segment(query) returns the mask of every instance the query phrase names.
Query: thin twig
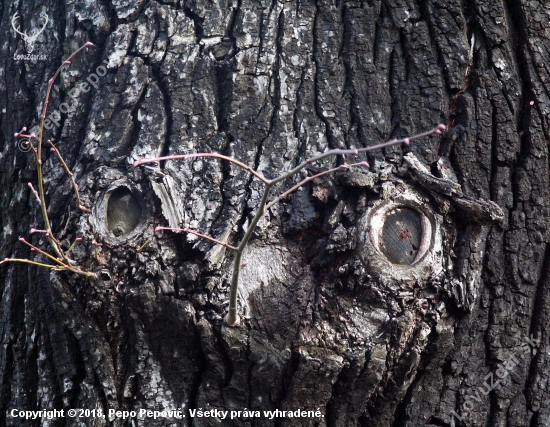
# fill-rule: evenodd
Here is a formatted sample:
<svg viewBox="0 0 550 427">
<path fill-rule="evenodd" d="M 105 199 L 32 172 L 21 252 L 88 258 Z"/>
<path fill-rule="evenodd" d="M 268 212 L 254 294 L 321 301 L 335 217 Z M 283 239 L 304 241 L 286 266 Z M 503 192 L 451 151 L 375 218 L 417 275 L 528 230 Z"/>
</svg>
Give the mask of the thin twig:
<svg viewBox="0 0 550 427">
<path fill-rule="evenodd" d="M 50 95 L 54 82 L 64 66 L 70 65 L 71 59 L 86 47 L 90 46 L 94 46 L 91 42 L 87 42 L 71 54 L 61 65 L 57 70 L 54 75 L 49 81 L 44 104 L 40 120 L 38 140 L 36 156 L 37 162 L 37 169 L 39 193 L 41 202 L 42 213 L 46 228 L 50 230 L 52 229 L 48 215 L 44 188 L 42 162 L 42 145 L 44 134 L 44 127 Z M 49 239 L 50 243 L 56 254 L 62 258 L 68 263 L 70 262 L 62 249 L 57 243 L 50 233 Z"/>
<path fill-rule="evenodd" d="M 57 258 L 35 246 L 23 238 L 19 238 L 19 241 L 23 242 L 25 244 L 30 247 L 35 251 L 49 258 L 55 262 L 63 266 L 64 266 L 68 265 L 66 264 Z"/>
<path fill-rule="evenodd" d="M 226 243 L 211 237 L 189 229 L 190 228 L 177 228 L 157 226 L 155 229 L 155 232 L 166 230 L 173 231 L 179 231 L 194 235 L 203 239 L 208 240 L 232 250 L 237 251 L 237 248 Z"/>
<path fill-rule="evenodd" d="M 90 277 L 96 277 L 95 273 L 83 271 L 80 267 L 73 266 L 74 262 L 69 259 L 68 255 L 78 241 L 83 240 L 78 237 L 65 253 L 61 247 L 61 243 L 53 235 L 46 204 L 44 187 L 42 153 L 42 145 L 44 137 L 44 128 L 49 100 L 54 82 L 64 66 L 71 64 L 71 59 L 86 47 L 91 46 L 95 46 L 90 42 L 88 42 L 76 50 L 65 60 L 48 82 L 48 85 L 40 119 L 39 132 L 38 137 L 33 133 L 29 135 L 22 133 L 28 130 L 24 127 L 21 132 L 15 134 L 15 138 L 28 138 L 28 144 L 31 146 L 37 166 L 38 184 L 38 193 L 34 188 L 31 183 L 27 184 L 37 199 L 41 209 L 45 225 L 45 230 L 31 229 L 31 233 L 40 232 L 45 234 L 58 258 L 44 251 L 22 238 L 18 239 L 30 247 L 34 251 L 54 261 L 57 265 L 52 265 L 38 262 L 26 259 L 12 258 L 5 258 L 0 264 L 8 262 L 18 262 L 30 264 L 47 268 L 57 271 L 62 270 L 68 270 L 78 274 Z M 89 212 L 89 210 L 81 205 L 80 196 L 78 190 L 78 186 L 74 180 L 72 174 L 60 153 L 51 141 L 49 141 L 53 150 L 57 155 L 70 177 L 76 194 L 78 207 L 82 210 Z M 37 146 L 32 145 L 32 138 L 37 140 Z"/>
<path fill-rule="evenodd" d="M 60 152 L 56 147 L 50 139 L 48 142 L 52 147 L 51 151 L 55 152 L 55 153 L 59 159 L 68 175 L 71 181 L 75 194 L 77 201 L 77 207 L 81 210 L 85 212 L 90 212 L 90 210 L 82 205 L 78 187 L 78 185 L 74 179 L 74 175 L 73 174 L 64 160 Z"/>
<path fill-rule="evenodd" d="M 94 247 L 94 254 L 97 262 L 101 264 L 104 264 L 104 262 L 100 257 L 99 252 L 99 248 L 103 245 L 102 243 L 98 243 L 94 238 L 91 243 Z"/>
<path fill-rule="evenodd" d="M 291 188 L 283 193 L 265 206 L 265 211 L 269 210 L 275 204 L 308 182 L 313 180 L 324 175 L 332 173 L 336 171 L 351 168 L 351 167 L 364 166 L 369 167 L 368 162 L 361 162 L 341 165 L 337 167 L 329 169 L 312 176 L 310 176 L 301 181 Z"/>
<path fill-rule="evenodd" d="M 136 249 L 136 253 L 140 253 L 141 252 L 149 245 L 152 240 L 152 237 L 150 237 L 140 246 Z"/>
<path fill-rule="evenodd" d="M 438 125 L 436 128 L 410 137 L 400 139 L 396 139 L 386 142 L 379 143 L 372 146 L 356 149 L 336 149 L 330 150 L 310 158 L 305 161 L 293 169 L 283 174 L 271 181 L 274 184 L 278 183 L 294 175 L 307 166 L 326 157 L 338 155 L 358 155 L 358 154 L 372 151 L 404 143 L 408 145 L 413 140 L 436 134 L 441 134 L 444 129 L 445 131 L 445 125 Z"/>
<path fill-rule="evenodd" d="M 68 257 L 69 254 L 73 249 L 79 241 L 82 241 L 82 239 L 81 237 L 77 237 L 73 243 L 71 245 L 67 251 L 65 252 Z"/>
<path fill-rule="evenodd" d="M 95 273 L 86 272 L 80 269 L 62 261 L 58 259 L 30 243 L 23 238 L 19 238 L 19 242 L 20 241 L 24 243 L 30 247 L 35 251 L 49 258 L 60 265 L 56 266 L 53 266 L 55 270 L 63 269 L 67 270 L 83 275 L 91 277 L 96 277 Z M 46 263 L 42 266 L 48 266 Z M 40 262 L 36 265 L 41 264 Z M 30 263 L 35 263 L 34 261 Z"/>
<path fill-rule="evenodd" d="M 84 271 L 82 270 L 78 267 L 74 267 L 67 265 L 65 265 L 65 269 L 70 271 L 74 273 L 89 277 L 97 278 L 97 276 L 95 273 L 91 272 Z"/>
<path fill-rule="evenodd" d="M 10 258 L 6 258 L 2 261 L 0 261 L 0 265 L 9 262 L 17 262 L 30 264 L 39 266 L 49 268 L 53 270 L 63 270 L 63 267 L 58 265 L 51 265 L 33 261 L 28 259 Z"/>
<path fill-rule="evenodd" d="M 237 253 L 233 263 L 233 270 L 232 279 L 230 287 L 229 304 L 228 312 L 225 318 L 226 324 L 230 326 L 237 326 L 240 322 L 240 317 L 237 311 L 237 296 L 239 275 L 242 267 L 242 263 L 241 261 L 243 252 L 259 221 L 265 211 L 265 207 L 273 184 L 266 184 L 266 187 L 264 193 L 257 211 L 250 224 L 237 249 Z"/>
<path fill-rule="evenodd" d="M 199 158 L 216 158 L 228 161 L 245 170 L 253 175 L 268 185 L 269 181 L 264 176 L 245 164 L 233 158 L 216 153 L 192 153 L 190 154 L 175 155 L 138 160 L 134 162 L 133 166 L 136 167 L 146 163 L 156 163 L 161 161 L 182 159 Z"/>
<path fill-rule="evenodd" d="M 13 258 L 6 258 L 2 261 L 0 261 L 0 265 L 9 262 L 16 262 L 29 264 L 38 266 L 48 268 L 54 271 L 68 270 L 77 274 L 83 275 L 89 277 L 97 277 L 96 273 L 87 272 L 80 269 L 65 264 L 59 265 L 52 265 L 38 262 L 27 259 Z"/>
<path fill-rule="evenodd" d="M 35 196 L 38 202 L 40 206 L 42 202 L 38 193 L 34 188 L 31 182 L 30 183 L 29 181 L 28 186 L 31 190 Z"/>
</svg>

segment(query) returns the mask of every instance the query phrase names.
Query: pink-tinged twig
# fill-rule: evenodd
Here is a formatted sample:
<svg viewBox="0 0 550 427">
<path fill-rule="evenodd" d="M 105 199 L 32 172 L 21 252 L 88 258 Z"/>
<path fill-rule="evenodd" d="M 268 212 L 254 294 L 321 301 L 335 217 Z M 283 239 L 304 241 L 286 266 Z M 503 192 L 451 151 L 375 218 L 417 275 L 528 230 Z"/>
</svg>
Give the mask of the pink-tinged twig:
<svg viewBox="0 0 550 427">
<path fill-rule="evenodd" d="M 38 193 L 34 188 L 32 184 L 29 181 L 28 186 L 31 190 L 35 196 L 37 201 L 38 201 L 39 205 L 43 204 L 42 203 L 40 197 Z"/>
<path fill-rule="evenodd" d="M 103 264 L 106 262 L 100 257 L 99 250 L 103 245 L 102 243 L 98 243 L 94 238 L 91 243 L 94 247 L 94 253 L 96 260 L 98 263 Z"/>
<path fill-rule="evenodd" d="M 81 237 L 77 237 L 73 243 L 71 245 L 67 251 L 65 252 L 68 257 L 69 254 L 73 249 L 79 241 L 82 241 L 82 239 Z"/>
<path fill-rule="evenodd" d="M 31 250 L 35 251 L 49 258 L 62 266 L 63 266 L 67 265 L 62 261 L 56 258 L 50 254 L 46 252 L 35 246 L 21 237 L 19 240 L 20 241 L 30 247 L 31 247 Z"/>
<path fill-rule="evenodd" d="M 278 183 L 294 175 L 309 165 L 326 157 L 338 155 L 358 155 L 359 153 L 363 153 L 402 144 L 408 144 L 413 140 L 429 136 L 435 134 L 441 134 L 447 127 L 443 124 L 439 124 L 438 126 L 429 131 L 423 132 L 406 138 L 396 139 L 386 142 L 379 143 L 372 146 L 356 149 L 336 149 L 330 150 L 308 159 L 290 171 L 285 173 L 271 181 L 272 185 Z"/>
<path fill-rule="evenodd" d="M 192 153 L 190 154 L 175 155 L 138 160 L 134 162 L 133 166 L 136 167 L 148 163 L 156 163 L 161 161 L 182 159 L 201 158 L 216 158 L 228 161 L 245 170 L 259 179 L 266 184 L 270 182 L 268 179 L 245 164 L 233 158 L 216 153 Z"/>
<path fill-rule="evenodd" d="M 41 233 L 46 235 L 47 236 L 49 235 L 50 231 L 51 230 L 44 230 L 32 228 L 30 230 L 30 234 Z"/>
<path fill-rule="evenodd" d="M 54 75 L 49 81 L 43 108 L 40 120 L 37 150 L 35 154 L 37 165 L 38 182 L 42 213 L 46 228 L 47 229 L 51 229 L 45 198 L 42 164 L 42 144 L 44 136 L 44 125 L 51 92 L 54 82 L 64 66 L 72 64 L 70 60 L 86 47 L 90 46 L 94 46 L 92 42 L 88 42 L 71 54 L 62 64 L 57 70 Z M 50 234 L 49 240 L 51 245 L 58 256 L 69 262 L 61 247 Z"/>
<path fill-rule="evenodd" d="M 237 251 L 237 248 L 226 243 L 206 235 L 199 233 L 188 228 L 177 228 L 157 226 L 155 229 L 155 232 L 166 230 L 173 231 L 179 231 L 194 235 L 203 239 L 208 240 L 232 250 Z"/>
<path fill-rule="evenodd" d="M 26 130 L 26 127 L 24 127 L 21 132 L 13 134 L 16 138 L 20 138 L 25 145 L 29 146 L 33 153 L 35 160 L 37 160 L 37 149 L 32 143 L 32 139 L 37 139 L 35 134 L 34 133 L 30 134 L 31 135 L 22 133 Z"/>
<path fill-rule="evenodd" d="M 51 232 L 51 230 L 43 230 L 32 228 L 30 230 L 30 234 L 38 233 L 42 233 L 46 235 L 46 237 L 50 237 L 54 239 L 57 244 L 60 245 L 60 241 L 53 236 Z"/>
<path fill-rule="evenodd" d="M 60 152 L 56 147 L 50 139 L 48 142 L 51 146 L 51 150 L 56 154 L 62 164 L 70 179 L 74 190 L 77 201 L 77 207 L 81 210 L 85 212 L 90 212 L 90 210 L 82 205 L 81 202 L 78 186 L 79 185 L 75 182 L 73 174 L 64 160 Z"/>
<path fill-rule="evenodd" d="M 15 133 L 14 135 L 16 138 L 29 139 L 37 139 L 35 134 L 34 133 L 30 134 L 19 133 Z"/>
<path fill-rule="evenodd" d="M 32 251 L 39 253 L 43 255 L 57 263 L 59 265 L 53 265 L 41 263 L 25 259 L 11 258 L 7 258 L 2 262 L 0 264 L 4 262 L 21 262 L 35 265 L 49 268 L 53 270 L 66 270 L 82 275 L 90 277 L 96 277 L 96 273 L 86 272 L 78 268 L 66 263 L 46 252 L 35 246 L 21 237 L 18 240 L 30 247 Z"/>
<path fill-rule="evenodd" d="M 413 140 L 418 139 L 435 134 L 441 134 L 447 127 L 440 123 L 438 126 L 431 130 L 405 138 L 393 140 L 376 144 L 372 146 L 356 149 L 335 149 L 324 152 L 307 160 L 290 171 L 281 175 L 273 180 L 269 180 L 262 175 L 243 163 L 233 158 L 216 153 L 195 153 L 178 155 L 174 155 L 138 160 L 134 162 L 133 166 L 136 167 L 148 163 L 157 163 L 161 161 L 182 159 L 184 160 L 194 158 L 218 158 L 232 163 L 247 171 L 268 185 L 280 182 L 294 175 L 308 165 L 329 156 L 342 155 L 355 155 L 405 143 L 407 145 Z"/>
<path fill-rule="evenodd" d="M 41 263 L 26 259 L 14 258 L 6 258 L 2 261 L 0 261 L 0 265 L 9 262 L 14 262 L 25 263 L 34 265 L 42 267 L 49 268 L 53 270 L 63 270 L 64 268 L 58 265 L 53 265 Z"/>
<path fill-rule="evenodd" d="M 68 255 L 75 245 L 82 238 L 77 238 L 66 252 L 62 250 L 60 242 L 52 235 L 45 197 L 43 173 L 42 160 L 42 145 L 44 137 L 44 128 L 49 100 L 54 82 L 64 66 L 70 65 L 72 58 L 86 47 L 90 46 L 94 46 L 90 41 L 72 53 L 68 58 L 57 70 L 53 76 L 49 81 L 40 119 L 38 137 L 33 133 L 29 135 L 25 133 L 28 129 L 24 126 L 21 131 L 15 134 L 15 138 L 28 138 L 28 143 L 32 148 L 37 165 L 38 185 L 38 191 L 36 191 L 31 183 L 27 184 L 35 196 L 40 206 L 45 225 L 45 229 L 31 229 L 31 233 L 41 233 L 45 234 L 49 241 L 51 246 L 58 257 L 53 256 L 28 242 L 23 238 L 18 239 L 30 247 L 32 251 L 39 253 L 54 261 L 58 265 L 52 265 L 24 259 L 14 258 L 5 258 L 0 264 L 7 262 L 20 262 L 57 270 L 67 270 L 82 275 L 90 277 L 96 277 L 96 273 L 86 272 L 79 267 L 74 266 Z M 78 186 L 72 177 L 73 175 L 56 147 L 50 142 L 53 151 L 57 154 L 65 169 L 71 178 L 72 183 L 77 197 L 78 207 L 85 211 L 90 211 L 82 206 L 78 190 Z M 37 139 L 37 145 L 32 144 L 32 139 Z"/>
<path fill-rule="evenodd" d="M 369 167 L 367 162 L 363 161 L 363 162 L 354 163 L 350 164 L 344 164 L 337 167 L 326 170 L 315 175 L 306 177 L 305 179 L 301 181 L 291 188 L 280 195 L 272 201 L 267 204 L 265 208 L 265 211 L 269 210 L 275 204 L 308 182 L 314 180 L 314 179 L 334 172 L 340 170 L 342 170 L 354 167 L 361 166 Z"/>
<path fill-rule="evenodd" d="M 47 107 L 49 102 L 49 98 L 53 84 L 59 74 L 64 66 L 72 64 L 71 63 L 72 58 L 76 56 L 82 50 L 87 47 L 96 47 L 92 42 L 87 42 L 72 53 L 62 64 L 56 71 L 52 78 L 49 81 L 48 88 L 45 100 L 45 103 L 42 112 L 42 118 L 46 119 L 45 118 L 47 111 Z"/>
</svg>

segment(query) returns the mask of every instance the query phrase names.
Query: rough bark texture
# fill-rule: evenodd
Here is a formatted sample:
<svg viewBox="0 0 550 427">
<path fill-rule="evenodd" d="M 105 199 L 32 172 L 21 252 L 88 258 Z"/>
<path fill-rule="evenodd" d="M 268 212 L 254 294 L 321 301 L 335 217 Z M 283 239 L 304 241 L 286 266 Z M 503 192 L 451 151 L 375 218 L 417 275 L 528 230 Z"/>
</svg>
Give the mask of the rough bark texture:
<svg viewBox="0 0 550 427">
<path fill-rule="evenodd" d="M 71 255 L 86 270 L 99 272 L 97 280 L 9 263 L 0 269 L 0 411 L 3 425 L 24 425 L 23 419 L 7 417 L 12 410 L 69 409 L 213 409 L 262 411 L 262 417 L 227 419 L 205 418 L 112 420 L 91 418 L 26 421 L 25 425 L 338 426 L 455 426 L 542 427 L 550 424 L 548 321 L 550 316 L 549 207 L 548 141 L 550 136 L 550 11 L 546 0 L 369 0 L 365 1 L 139 0 L 35 1 L 0 2 L 0 186 L 0 257 L 36 257 L 16 239 L 23 235 L 45 249 L 47 240 L 28 231 L 44 224 L 27 182 L 36 183 L 36 166 L 30 154 L 19 151 L 13 133 L 36 125 L 49 78 L 67 55 L 88 40 L 98 47 L 83 53 L 60 76 L 50 103 L 51 113 L 67 100 L 77 106 L 48 131 L 73 170 L 90 215 L 76 211 L 70 184 L 55 156 L 45 153 L 45 183 L 53 229 L 65 248 L 79 235 L 84 238 Z M 354 170 L 319 179 L 276 206 L 263 219 L 246 253 L 238 305 L 246 320 L 237 329 L 223 326 L 233 254 L 189 235 L 153 232 L 155 225 L 185 226 L 237 244 L 261 197 L 262 185 L 243 171 L 220 161 L 167 162 L 158 168 L 132 168 L 133 160 L 163 154 L 212 151 L 234 156 L 270 178 L 314 154 L 336 147 L 359 147 L 429 129 L 441 121 L 449 126 L 447 134 L 371 154 L 369 171 Z M 433 232 L 425 257 L 418 264 L 392 266 L 372 241 L 377 211 L 394 203 L 422 210 Z M 50 18 L 32 53 L 47 55 L 46 61 L 14 60 L 27 47 L 10 25 L 17 10 L 22 31 L 41 27 L 40 11 Z M 323 417 L 265 419 L 263 410 L 319 409 Z M 496 381 L 500 363 L 509 361 L 512 353 L 518 361 L 488 394 L 479 392 L 490 372 Z M 69 94 L 102 65 L 107 71 L 87 93 Z M 517 353 L 524 336 L 540 339 L 539 347 Z M 310 170 L 334 165 L 342 159 L 330 159 Z M 92 239 L 104 243 L 97 260 Z M 135 250 L 153 235 L 151 243 L 139 254 Z"/>
</svg>

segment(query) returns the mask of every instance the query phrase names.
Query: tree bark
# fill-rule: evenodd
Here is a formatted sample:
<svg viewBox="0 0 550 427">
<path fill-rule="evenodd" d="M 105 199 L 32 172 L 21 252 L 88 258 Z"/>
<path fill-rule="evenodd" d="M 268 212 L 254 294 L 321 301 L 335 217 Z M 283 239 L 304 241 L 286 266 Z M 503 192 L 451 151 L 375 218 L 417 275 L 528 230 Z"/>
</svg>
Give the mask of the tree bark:
<svg viewBox="0 0 550 427">
<path fill-rule="evenodd" d="M 22 236 L 46 251 L 47 239 L 28 230 L 44 227 L 40 209 L 27 183 L 37 184 L 35 160 L 13 136 L 23 126 L 36 129 L 49 78 L 70 53 L 89 40 L 97 46 L 81 53 L 56 81 L 49 105 L 50 122 L 45 137 L 54 139 L 77 181 L 87 213 L 77 210 L 70 182 L 54 153 L 44 153 L 46 197 L 54 234 L 65 248 L 81 236 L 70 257 L 84 270 L 97 273 L 96 279 L 14 263 L 0 265 L 0 415 L 7 426 L 157 426 L 491 426 L 540 427 L 550 424 L 548 323 L 550 314 L 549 210 L 550 64 L 549 9 L 545 0 L 437 0 L 297 1 L 206 0 L 35 2 L 1 2 L 0 65 L 0 186 L 0 256 L 41 260 L 17 239 Z M 218 160 L 200 159 L 134 168 L 135 159 L 193 152 L 217 152 L 234 157 L 271 179 L 314 155 L 332 148 L 357 148 L 431 129 L 440 122 L 449 126 L 446 134 L 368 154 L 369 170 L 354 169 L 316 179 L 274 207 L 263 217 L 245 253 L 239 292 L 240 326 L 224 326 L 233 253 L 192 235 L 153 231 L 156 226 L 188 227 L 236 246 L 261 200 L 263 185 L 244 170 Z M 47 57 L 23 61 L 30 48 L 11 25 L 17 11 L 19 29 L 30 35 L 42 27 L 42 13 L 49 21 L 36 40 L 32 53 Z M 179 410 L 186 418 L 121 416 L 111 411 Z M 64 418 L 24 420 L 13 412 L 64 409 Z M 315 417 L 268 417 L 263 411 L 319 411 Z M 68 409 L 100 410 L 108 416 L 68 417 Z M 310 174 L 347 160 L 331 158 L 310 166 Z M 197 417 L 198 410 L 242 411 L 235 415 Z M 298 177 L 276 187 L 279 193 L 298 182 Z M 412 234 L 401 225 L 410 219 Z"/>
</svg>

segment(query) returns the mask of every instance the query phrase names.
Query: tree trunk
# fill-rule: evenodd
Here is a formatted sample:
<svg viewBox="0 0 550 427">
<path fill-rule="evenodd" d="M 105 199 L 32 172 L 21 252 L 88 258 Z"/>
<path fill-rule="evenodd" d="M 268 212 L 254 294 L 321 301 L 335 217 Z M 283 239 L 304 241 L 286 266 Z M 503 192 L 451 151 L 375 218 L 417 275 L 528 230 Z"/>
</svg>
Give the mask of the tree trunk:
<svg viewBox="0 0 550 427">
<path fill-rule="evenodd" d="M 44 150 L 44 184 L 53 233 L 64 249 L 81 236 L 70 257 L 84 270 L 97 273 L 97 279 L 15 263 L 0 265 L 0 411 L 3 425 L 176 426 L 461 426 L 536 427 L 550 424 L 548 323 L 550 312 L 549 212 L 550 52 L 549 8 L 545 0 L 398 0 L 273 2 L 238 0 L 37 2 L 1 2 L 0 67 L 1 140 L 0 256 L 43 260 L 17 239 L 22 236 L 44 250 L 51 250 L 43 233 L 29 234 L 30 228 L 45 228 L 41 211 L 27 182 L 37 186 L 37 165 L 26 146 L 12 136 L 24 126 L 36 130 L 49 79 L 72 51 L 90 40 L 97 46 L 81 52 L 56 80 L 49 105 L 46 138 L 53 138 L 73 173 L 88 213 L 77 210 L 70 181 L 56 155 Z M 232 164 L 210 159 L 175 161 L 134 168 L 135 159 L 193 152 L 216 152 L 235 157 L 270 178 L 329 148 L 357 148 L 430 129 L 441 122 L 448 125 L 447 133 L 368 154 L 369 169 L 352 169 L 314 180 L 274 207 L 263 217 L 246 251 L 239 292 L 240 326 L 225 327 L 233 252 L 188 234 L 154 231 L 156 226 L 185 226 L 235 245 L 242 237 L 262 196 L 263 184 Z M 63 418 L 24 420 L 22 411 L 64 410 Z M 112 411 L 179 410 L 185 418 L 165 413 L 156 418 Z M 347 160 L 331 157 L 308 168 L 310 174 Z M 46 14 L 48 21 L 33 46 L 14 30 L 37 34 Z M 97 410 L 80 418 L 68 416 L 73 408 Z M 278 194 L 300 180 L 296 177 L 277 186 Z M 198 410 L 232 411 L 199 416 Z M 318 413 L 297 417 L 296 409 Z M 31 50 L 39 59 L 22 59 Z"/>
</svg>

